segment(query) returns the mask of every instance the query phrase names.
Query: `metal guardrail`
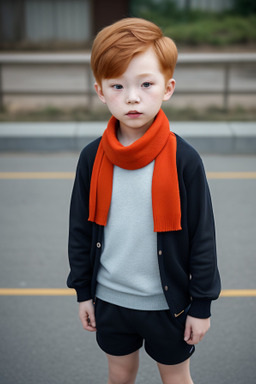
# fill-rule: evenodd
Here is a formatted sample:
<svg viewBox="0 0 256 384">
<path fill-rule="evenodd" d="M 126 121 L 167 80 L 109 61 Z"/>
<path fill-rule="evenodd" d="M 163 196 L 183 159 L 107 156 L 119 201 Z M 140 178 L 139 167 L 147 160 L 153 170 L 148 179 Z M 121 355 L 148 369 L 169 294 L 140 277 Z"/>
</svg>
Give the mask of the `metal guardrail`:
<svg viewBox="0 0 256 384">
<path fill-rule="evenodd" d="M 84 95 L 88 96 L 89 107 L 92 107 L 92 101 L 95 94 L 92 86 L 93 78 L 90 66 L 90 54 L 69 54 L 63 53 L 47 54 L 38 53 L 34 54 L 0 54 L 0 108 L 4 108 L 4 95 L 20 95 L 24 96 L 29 95 L 61 95 L 65 94 L 70 95 Z M 89 85 L 88 89 L 81 91 L 72 90 L 68 91 L 47 91 L 39 90 L 35 91 L 25 90 L 3 90 L 2 67 L 9 65 L 29 65 L 53 65 L 57 64 L 61 65 L 76 64 L 85 66 L 87 81 Z M 205 89 L 181 90 L 176 91 L 177 94 L 189 94 L 198 95 L 209 94 L 207 95 L 219 94 L 223 94 L 223 109 L 228 110 L 228 100 L 230 94 L 238 94 L 251 95 L 256 94 L 256 90 L 241 89 L 230 89 L 230 72 L 232 67 L 246 67 L 256 65 L 256 53 L 232 53 L 228 54 L 222 53 L 212 53 L 202 54 L 179 54 L 178 63 L 179 68 L 184 67 L 198 66 L 205 67 L 223 68 L 224 74 L 223 88 L 220 90 Z"/>
</svg>

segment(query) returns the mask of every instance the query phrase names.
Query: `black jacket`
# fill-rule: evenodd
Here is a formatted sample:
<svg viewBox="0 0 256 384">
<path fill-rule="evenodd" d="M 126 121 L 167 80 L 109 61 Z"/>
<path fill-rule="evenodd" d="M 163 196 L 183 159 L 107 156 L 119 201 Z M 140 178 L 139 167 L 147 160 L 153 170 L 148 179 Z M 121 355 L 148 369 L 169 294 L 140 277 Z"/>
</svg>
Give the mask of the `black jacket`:
<svg viewBox="0 0 256 384">
<path fill-rule="evenodd" d="M 177 167 L 180 191 L 181 209 L 181 217 L 182 231 L 162 232 L 157 234 L 157 254 L 163 291 L 172 314 L 176 317 L 190 304 L 189 314 L 194 317 L 203 318 L 209 317 L 211 301 L 218 298 L 220 291 L 220 278 L 217 265 L 214 220 L 210 195 L 203 165 L 200 157 L 194 149 L 180 137 L 176 135 L 177 139 Z M 67 282 L 68 287 L 76 289 L 78 302 L 95 298 L 97 273 L 99 268 L 104 227 L 88 221 L 90 180 L 94 161 L 100 140 L 99 138 L 84 148 L 80 155 L 72 194 L 70 210 L 69 251 L 70 271 Z"/>
</svg>

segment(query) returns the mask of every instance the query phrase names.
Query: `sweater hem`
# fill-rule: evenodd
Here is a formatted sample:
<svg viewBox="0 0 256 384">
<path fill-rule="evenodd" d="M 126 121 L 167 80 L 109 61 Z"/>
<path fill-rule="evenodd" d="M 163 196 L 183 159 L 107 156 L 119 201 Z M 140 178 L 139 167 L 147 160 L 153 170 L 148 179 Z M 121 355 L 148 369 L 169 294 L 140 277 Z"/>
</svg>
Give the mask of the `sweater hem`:
<svg viewBox="0 0 256 384">
<path fill-rule="evenodd" d="M 147 296 L 138 295 L 121 292 L 116 291 L 98 284 L 96 292 L 96 297 L 106 302 L 126 308 L 138 310 L 156 311 L 159 310 L 169 310 L 169 307 L 163 293 Z"/>
</svg>

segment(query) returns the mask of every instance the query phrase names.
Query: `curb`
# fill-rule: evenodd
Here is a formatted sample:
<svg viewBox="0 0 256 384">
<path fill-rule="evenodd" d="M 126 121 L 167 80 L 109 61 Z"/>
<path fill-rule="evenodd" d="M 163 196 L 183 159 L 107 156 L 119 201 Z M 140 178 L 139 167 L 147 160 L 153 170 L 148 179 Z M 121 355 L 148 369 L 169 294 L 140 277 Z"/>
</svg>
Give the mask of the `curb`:
<svg viewBox="0 0 256 384">
<path fill-rule="evenodd" d="M 81 151 L 83 147 L 96 138 L 101 136 L 108 122 L 46 122 L 42 123 L 26 122 L 13 123 L 13 122 L 0 123 L 0 152 L 48 152 L 71 151 Z M 170 122 L 171 130 L 179 135 L 196 148 L 199 153 L 206 154 L 256 154 L 256 122 Z"/>
</svg>

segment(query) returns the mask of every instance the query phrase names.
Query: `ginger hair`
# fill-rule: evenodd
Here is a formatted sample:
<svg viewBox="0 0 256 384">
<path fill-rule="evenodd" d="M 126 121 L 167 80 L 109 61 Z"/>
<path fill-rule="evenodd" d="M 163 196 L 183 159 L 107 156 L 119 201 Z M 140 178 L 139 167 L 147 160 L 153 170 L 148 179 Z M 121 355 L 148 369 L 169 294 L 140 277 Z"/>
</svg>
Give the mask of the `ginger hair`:
<svg viewBox="0 0 256 384">
<path fill-rule="evenodd" d="M 102 79 L 108 79 L 118 77 L 124 73 L 134 56 L 143 53 L 152 46 L 158 58 L 161 70 L 165 77 L 166 81 L 172 78 L 177 60 L 178 53 L 177 48 L 173 40 L 168 37 L 164 36 L 160 28 L 152 22 L 138 18 L 126 18 L 106 27 L 97 34 L 92 47 L 91 58 L 91 66 L 96 81 L 100 86 Z"/>
</svg>

